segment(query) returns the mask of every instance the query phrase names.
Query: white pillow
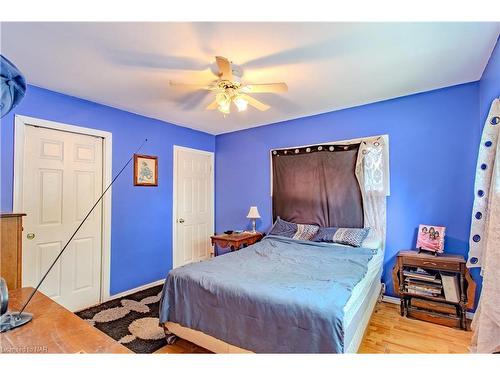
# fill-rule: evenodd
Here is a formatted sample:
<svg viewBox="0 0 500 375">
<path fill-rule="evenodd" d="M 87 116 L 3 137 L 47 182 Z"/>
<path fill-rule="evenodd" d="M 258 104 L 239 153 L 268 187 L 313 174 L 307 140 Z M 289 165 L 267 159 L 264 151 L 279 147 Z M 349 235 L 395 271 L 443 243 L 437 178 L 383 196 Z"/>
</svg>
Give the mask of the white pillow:
<svg viewBox="0 0 500 375">
<path fill-rule="evenodd" d="M 374 249 L 379 249 L 381 246 L 382 242 L 375 231 L 371 229 L 370 230 L 367 237 L 362 243 L 361 247 L 365 248 Z"/>
</svg>

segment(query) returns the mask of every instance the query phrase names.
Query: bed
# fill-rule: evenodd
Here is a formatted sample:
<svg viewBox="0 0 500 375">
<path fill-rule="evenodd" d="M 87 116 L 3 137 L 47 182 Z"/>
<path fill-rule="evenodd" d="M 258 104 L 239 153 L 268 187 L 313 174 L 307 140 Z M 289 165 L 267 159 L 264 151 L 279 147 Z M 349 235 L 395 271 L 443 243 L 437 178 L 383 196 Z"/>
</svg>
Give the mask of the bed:
<svg viewBox="0 0 500 375">
<path fill-rule="evenodd" d="M 184 266 L 171 271 L 165 284 L 160 305 L 160 320 L 168 334 L 174 334 L 217 353 L 241 353 L 245 352 L 276 353 L 352 353 L 357 351 L 381 289 L 380 279 L 384 254 L 381 249 L 355 248 L 340 245 L 299 241 L 277 236 L 268 236 L 260 242 L 247 248 L 203 262 Z"/>
<path fill-rule="evenodd" d="M 281 236 L 269 235 L 259 242 L 244 249 L 206 261 L 177 268 L 170 272 L 164 286 L 160 308 L 160 323 L 164 326 L 168 339 L 178 336 L 216 353 L 356 353 L 382 289 L 381 276 L 383 267 L 386 218 L 386 199 L 389 189 L 387 140 L 382 136 L 375 137 L 332 144 L 313 145 L 270 151 L 271 169 L 272 216 L 276 227 L 279 217 L 287 222 Z M 332 237 L 307 242 L 302 236 L 307 234 L 311 226 L 327 232 L 341 228 L 345 230 L 369 228 L 369 238 L 353 247 L 340 245 Z"/>
</svg>

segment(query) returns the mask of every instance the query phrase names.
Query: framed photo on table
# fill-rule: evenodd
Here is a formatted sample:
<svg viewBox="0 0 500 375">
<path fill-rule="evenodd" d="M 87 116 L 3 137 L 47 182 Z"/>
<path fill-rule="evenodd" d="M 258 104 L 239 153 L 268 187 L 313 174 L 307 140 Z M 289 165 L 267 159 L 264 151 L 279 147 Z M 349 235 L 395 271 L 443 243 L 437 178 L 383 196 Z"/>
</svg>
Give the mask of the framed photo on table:
<svg viewBox="0 0 500 375">
<path fill-rule="evenodd" d="M 440 255 L 444 250 L 444 240 L 446 227 L 441 226 L 425 225 L 420 225 L 418 230 L 417 243 L 416 245 L 417 249 L 433 252 Z"/>
<path fill-rule="evenodd" d="M 155 156 L 144 155 L 138 154 L 134 154 L 134 186 L 158 186 L 158 158 Z"/>
</svg>

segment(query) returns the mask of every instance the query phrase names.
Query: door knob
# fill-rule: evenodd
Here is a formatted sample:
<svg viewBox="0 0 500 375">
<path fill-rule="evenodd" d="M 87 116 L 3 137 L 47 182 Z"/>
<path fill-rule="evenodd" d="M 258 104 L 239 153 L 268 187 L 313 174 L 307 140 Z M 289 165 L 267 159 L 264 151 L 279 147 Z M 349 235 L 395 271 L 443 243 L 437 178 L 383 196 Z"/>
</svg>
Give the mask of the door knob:
<svg viewBox="0 0 500 375">
<path fill-rule="evenodd" d="M 185 221 L 185 220 L 181 218 L 177 221 L 180 223 L 184 223 Z"/>
<path fill-rule="evenodd" d="M 28 233 L 27 235 L 27 239 L 31 240 L 35 238 L 35 234 L 33 233 Z"/>
</svg>

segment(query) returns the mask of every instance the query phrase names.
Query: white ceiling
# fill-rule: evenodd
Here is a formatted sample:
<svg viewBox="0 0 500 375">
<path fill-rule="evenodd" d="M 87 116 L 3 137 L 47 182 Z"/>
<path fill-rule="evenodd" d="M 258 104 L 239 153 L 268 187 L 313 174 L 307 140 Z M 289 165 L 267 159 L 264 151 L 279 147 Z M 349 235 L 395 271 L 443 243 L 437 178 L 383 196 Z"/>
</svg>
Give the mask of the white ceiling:
<svg viewBox="0 0 500 375">
<path fill-rule="evenodd" d="M 477 80 L 480 78 L 499 34 L 500 23 L 1 23 L 1 52 L 18 66 L 31 84 L 169 122 L 216 134 L 317 114 Z M 282 94 L 252 94 L 258 99 L 272 106 L 267 112 L 260 112 L 252 108 L 245 112 L 234 112 L 225 117 L 217 111 L 207 111 L 203 108 L 214 98 L 201 92 L 190 93 L 169 87 L 169 80 L 184 82 L 209 82 L 217 78 L 213 75 L 215 54 L 225 56 L 244 69 L 243 81 L 252 83 L 287 82 L 290 92 Z"/>
</svg>

